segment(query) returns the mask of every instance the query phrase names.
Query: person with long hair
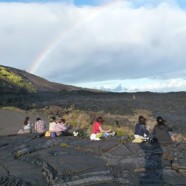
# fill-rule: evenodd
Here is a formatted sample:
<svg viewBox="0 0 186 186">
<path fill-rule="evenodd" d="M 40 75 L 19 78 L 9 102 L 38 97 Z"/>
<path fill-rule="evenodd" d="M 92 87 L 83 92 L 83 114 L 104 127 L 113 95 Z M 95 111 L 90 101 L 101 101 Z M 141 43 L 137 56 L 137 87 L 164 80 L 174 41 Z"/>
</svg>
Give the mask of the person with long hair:
<svg viewBox="0 0 186 186">
<path fill-rule="evenodd" d="M 162 116 L 158 116 L 156 119 L 157 124 L 154 126 L 153 131 L 153 136 L 157 139 L 159 143 L 168 143 L 168 144 L 173 142 L 171 138 L 172 130 L 166 123 L 166 120 L 161 117 Z"/>
<path fill-rule="evenodd" d="M 172 145 L 173 141 L 171 137 L 172 133 L 172 129 L 166 124 L 166 120 L 163 117 L 159 116 L 156 119 L 156 123 L 153 129 L 153 133 L 152 133 L 154 137 L 161 146 L 162 150 L 163 150 L 163 154 L 162 156 L 164 160 L 168 160 L 172 167 L 172 164 L 174 160 L 174 156 L 173 149 Z"/>
<path fill-rule="evenodd" d="M 32 133 L 32 122 L 31 122 L 29 117 L 25 117 L 23 129 L 24 131 L 24 133 Z"/>
</svg>

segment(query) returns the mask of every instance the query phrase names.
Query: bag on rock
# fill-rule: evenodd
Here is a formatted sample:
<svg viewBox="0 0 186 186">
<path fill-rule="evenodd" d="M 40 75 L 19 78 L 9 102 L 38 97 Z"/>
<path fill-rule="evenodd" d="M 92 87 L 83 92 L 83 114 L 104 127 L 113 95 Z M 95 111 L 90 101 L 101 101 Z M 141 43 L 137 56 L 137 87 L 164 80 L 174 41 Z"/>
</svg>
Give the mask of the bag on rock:
<svg viewBox="0 0 186 186">
<path fill-rule="evenodd" d="M 136 143 L 142 143 L 143 142 L 143 138 L 144 137 L 140 136 L 136 138 L 131 142 Z"/>
<path fill-rule="evenodd" d="M 51 132 L 50 135 L 50 137 L 53 137 L 51 138 L 56 137 L 56 133 L 55 132 Z"/>
<path fill-rule="evenodd" d="M 45 133 L 45 137 L 50 137 L 50 131 L 46 131 Z"/>
</svg>

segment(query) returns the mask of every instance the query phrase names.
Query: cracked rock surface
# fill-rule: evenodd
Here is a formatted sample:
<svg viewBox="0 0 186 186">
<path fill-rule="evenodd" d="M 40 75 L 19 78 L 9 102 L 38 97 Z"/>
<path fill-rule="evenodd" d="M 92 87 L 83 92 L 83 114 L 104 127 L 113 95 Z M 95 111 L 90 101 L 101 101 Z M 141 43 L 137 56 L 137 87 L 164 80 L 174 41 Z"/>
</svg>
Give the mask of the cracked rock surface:
<svg viewBox="0 0 186 186">
<path fill-rule="evenodd" d="M 121 137 L 113 137 L 99 141 L 91 141 L 87 138 L 70 137 L 42 138 L 36 138 L 33 133 L 32 135 L 25 135 L 1 137 L 0 146 L 0 185 L 13 186 L 44 186 L 48 185 L 61 186 L 80 186 L 84 185 L 103 186 L 121 186 L 125 185 L 134 186 L 138 185 L 143 186 L 173 186 L 175 185 L 186 186 L 186 143 L 175 143 L 169 146 L 174 158 L 173 160 L 163 158 L 163 152 L 166 147 L 156 143 L 151 144 L 146 142 L 140 144 L 136 144 L 129 142 L 123 142 Z"/>
</svg>

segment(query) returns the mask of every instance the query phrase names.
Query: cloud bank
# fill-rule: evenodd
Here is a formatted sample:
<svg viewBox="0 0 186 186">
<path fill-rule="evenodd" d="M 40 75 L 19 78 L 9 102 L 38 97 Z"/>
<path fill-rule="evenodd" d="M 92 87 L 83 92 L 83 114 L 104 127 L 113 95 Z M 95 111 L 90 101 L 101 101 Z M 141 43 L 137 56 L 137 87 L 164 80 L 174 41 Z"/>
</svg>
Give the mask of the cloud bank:
<svg viewBox="0 0 186 186">
<path fill-rule="evenodd" d="M 108 88 L 118 91 L 132 90 L 163 91 L 177 90 L 176 85 L 181 84 L 179 90 L 186 90 L 186 86 L 183 79 L 186 74 L 186 55 L 185 51 L 186 45 L 186 14 L 185 10 L 180 8 L 176 1 L 156 1 L 156 3 L 145 3 L 145 1 L 127 1 L 117 0 L 113 1 L 105 1 L 99 6 L 92 6 L 88 5 L 78 6 L 72 3 L 61 3 L 57 2 L 53 3 L 0 3 L 0 58 L 1 64 L 26 70 L 53 81 L 62 83 L 86 86 L 93 84 L 98 88 L 104 88 L 101 82 L 115 82 L 115 85 L 110 84 Z M 126 81 L 137 82 L 145 79 L 149 79 L 150 85 L 143 81 L 145 86 L 140 87 L 125 85 Z M 172 83 L 175 79 L 177 83 Z M 160 83 L 163 82 L 163 87 Z"/>
</svg>

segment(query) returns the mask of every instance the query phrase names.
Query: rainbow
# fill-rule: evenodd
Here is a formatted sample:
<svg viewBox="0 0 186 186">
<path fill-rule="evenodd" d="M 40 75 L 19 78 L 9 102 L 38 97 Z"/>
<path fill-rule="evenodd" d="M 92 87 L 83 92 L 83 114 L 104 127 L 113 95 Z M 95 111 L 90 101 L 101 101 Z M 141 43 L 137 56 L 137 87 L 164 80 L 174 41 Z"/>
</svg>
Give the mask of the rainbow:
<svg viewBox="0 0 186 186">
<path fill-rule="evenodd" d="M 37 71 L 44 63 L 48 57 L 63 40 L 65 38 L 69 35 L 76 29 L 82 25 L 86 23 L 92 19 L 96 17 L 102 13 L 110 6 L 114 3 L 123 1 L 121 0 L 110 0 L 109 3 L 106 3 L 101 7 L 89 9 L 91 10 L 89 16 L 83 18 L 76 23 L 71 29 L 66 32 L 62 32 L 57 35 L 45 48 L 43 48 L 35 58 L 33 62 L 32 62 L 30 67 L 28 68 L 28 72 L 35 74 Z"/>
</svg>

